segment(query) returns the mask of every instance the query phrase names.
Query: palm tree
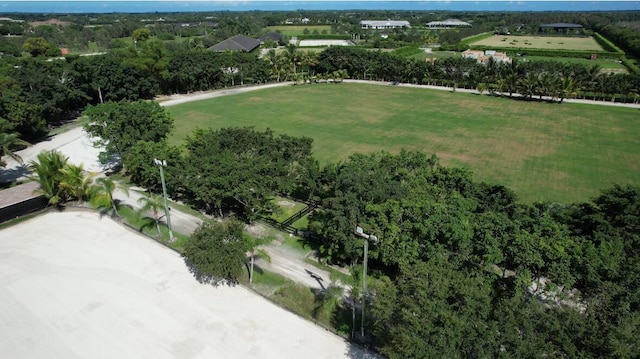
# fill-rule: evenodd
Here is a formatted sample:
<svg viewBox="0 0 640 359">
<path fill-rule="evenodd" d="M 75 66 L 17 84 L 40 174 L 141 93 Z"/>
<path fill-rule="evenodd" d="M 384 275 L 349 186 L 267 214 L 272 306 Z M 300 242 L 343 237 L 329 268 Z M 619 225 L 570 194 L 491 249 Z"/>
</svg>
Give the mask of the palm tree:
<svg viewBox="0 0 640 359">
<path fill-rule="evenodd" d="M 62 178 L 62 174 L 61 170 L 67 166 L 68 158 L 57 151 L 54 150 L 50 151 L 44 151 L 39 153 L 36 160 L 30 161 L 30 168 L 33 173 L 31 178 L 40 184 L 40 188 L 36 192 L 45 196 L 52 205 L 59 205 L 66 200 L 66 194 L 61 190 L 60 185 Z"/>
<path fill-rule="evenodd" d="M 565 77 L 560 80 L 559 101 L 559 103 L 562 103 L 565 98 L 569 96 L 575 96 L 576 90 L 576 88 L 572 77 Z"/>
<path fill-rule="evenodd" d="M 268 243 L 274 239 L 268 237 L 264 238 L 256 238 L 245 234 L 245 241 L 250 257 L 249 279 L 249 283 L 252 284 L 254 268 L 254 263 L 256 258 L 261 258 L 270 263 L 271 259 L 267 251 L 259 247 Z"/>
<path fill-rule="evenodd" d="M 111 212 L 111 216 L 114 218 L 118 216 L 118 209 L 121 203 L 119 199 L 114 199 L 113 194 L 117 187 L 116 183 L 110 177 L 102 177 L 96 180 L 96 185 L 91 188 L 90 199 L 91 203 L 95 208 L 99 209 L 101 213 L 107 213 Z M 125 188 L 120 188 L 128 197 L 130 192 Z"/>
<path fill-rule="evenodd" d="M 538 85 L 538 77 L 536 73 L 529 72 L 525 77 L 520 79 L 517 81 L 518 89 L 519 93 L 523 96 L 530 100 L 531 100 L 533 96 L 536 92 Z"/>
<path fill-rule="evenodd" d="M 154 222 L 158 232 L 158 236 L 161 236 L 160 225 L 160 221 L 162 217 L 161 213 L 164 208 L 164 203 L 163 198 L 157 195 L 152 194 L 139 198 L 137 202 L 142 206 L 138 211 L 138 215 L 147 212 L 151 212 L 152 217 L 145 217 L 148 218 L 152 218 Z"/>
<path fill-rule="evenodd" d="M 487 84 L 483 82 L 479 82 L 477 85 L 477 90 L 481 96 L 487 89 Z"/>
<path fill-rule="evenodd" d="M 290 44 L 286 46 L 286 48 L 287 52 L 285 53 L 288 60 L 292 67 L 294 77 L 294 79 L 297 74 L 297 66 L 302 64 L 303 58 L 303 57 L 300 52 L 297 51 L 297 47 L 292 44 Z"/>
<path fill-rule="evenodd" d="M 77 204 L 81 205 L 88 196 L 91 190 L 94 178 L 96 174 L 94 173 L 89 173 L 85 175 L 83 164 L 79 165 L 68 164 L 60 170 L 61 176 L 59 185 L 62 192 L 67 196 L 77 199 Z"/>
<path fill-rule="evenodd" d="M 6 155 L 22 165 L 23 161 L 21 157 L 12 151 L 13 147 L 21 145 L 28 146 L 31 144 L 17 137 L 20 135 L 17 133 L 9 133 L 4 131 L 0 133 L 0 167 L 6 166 L 6 163 L 1 158 Z"/>
<path fill-rule="evenodd" d="M 269 50 L 266 57 L 266 61 L 271 65 L 271 76 L 275 78 L 277 82 L 281 82 L 281 75 L 285 74 L 286 72 L 287 59 L 283 53 L 279 53 L 274 50 Z"/>
</svg>

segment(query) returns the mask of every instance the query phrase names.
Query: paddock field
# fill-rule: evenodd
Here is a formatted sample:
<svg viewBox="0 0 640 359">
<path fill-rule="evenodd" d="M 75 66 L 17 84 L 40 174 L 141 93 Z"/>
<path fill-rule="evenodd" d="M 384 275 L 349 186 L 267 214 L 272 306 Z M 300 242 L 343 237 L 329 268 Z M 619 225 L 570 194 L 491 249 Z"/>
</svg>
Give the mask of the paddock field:
<svg viewBox="0 0 640 359">
<path fill-rule="evenodd" d="M 331 33 L 331 25 L 279 25 L 277 26 L 269 26 L 265 28 L 269 32 L 276 32 L 278 31 L 284 35 L 293 36 L 299 36 L 304 35 L 304 30 L 307 29 L 309 30 L 309 34 L 312 34 L 315 29 L 321 34 L 323 30 L 326 30 L 327 34 Z"/>
<path fill-rule="evenodd" d="M 514 48 L 548 49 L 567 50 L 596 51 L 605 51 L 592 37 L 568 37 L 546 36 L 524 36 L 502 35 L 494 35 L 494 36 L 475 42 L 469 45 L 478 45 L 495 47 Z"/>
<path fill-rule="evenodd" d="M 260 130 L 271 128 L 277 133 L 314 138 L 314 156 L 324 163 L 346 159 L 352 153 L 385 150 L 396 153 L 403 148 L 436 154 L 444 164 L 467 167 L 473 171 L 477 179 L 506 185 L 513 189 L 523 201 L 550 201 L 573 202 L 587 200 L 613 184 L 640 184 L 640 118 L 638 109 L 623 108 L 595 105 L 544 103 L 400 86 L 341 83 L 282 87 L 188 103 L 166 108 L 176 118 L 176 129 L 169 139 L 172 144 L 182 144 L 187 136 L 198 127 L 254 126 Z"/>
</svg>

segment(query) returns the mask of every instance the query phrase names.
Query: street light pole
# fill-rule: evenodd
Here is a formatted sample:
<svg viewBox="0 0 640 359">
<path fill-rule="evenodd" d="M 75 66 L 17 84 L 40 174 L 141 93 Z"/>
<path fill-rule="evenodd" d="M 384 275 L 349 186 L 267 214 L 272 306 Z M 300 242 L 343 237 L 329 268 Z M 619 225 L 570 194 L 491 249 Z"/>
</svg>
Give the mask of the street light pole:
<svg viewBox="0 0 640 359">
<path fill-rule="evenodd" d="M 377 236 L 373 235 L 366 234 L 360 226 L 356 226 L 356 235 L 360 236 L 364 238 L 364 249 L 363 268 L 362 299 L 361 335 L 363 339 L 365 334 L 364 330 L 365 324 L 365 308 L 367 289 L 366 283 L 367 275 L 368 246 L 369 239 L 375 243 L 377 242 Z"/>
<path fill-rule="evenodd" d="M 154 164 L 160 168 L 160 173 L 163 192 L 165 210 L 165 214 L 167 219 L 167 223 L 169 234 L 169 241 L 170 243 L 174 241 L 174 236 L 173 236 L 169 210 L 167 196 L 166 185 L 163 168 L 167 165 L 165 160 L 159 160 L 154 158 Z"/>
</svg>

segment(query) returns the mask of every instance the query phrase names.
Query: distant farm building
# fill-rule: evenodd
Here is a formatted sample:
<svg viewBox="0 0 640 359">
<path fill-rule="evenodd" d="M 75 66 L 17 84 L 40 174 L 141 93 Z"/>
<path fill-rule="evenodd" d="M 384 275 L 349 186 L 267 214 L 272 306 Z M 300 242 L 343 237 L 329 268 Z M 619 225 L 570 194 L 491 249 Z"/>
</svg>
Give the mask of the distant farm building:
<svg viewBox="0 0 640 359">
<path fill-rule="evenodd" d="M 250 52 L 260 46 L 261 41 L 240 34 L 224 40 L 210 47 L 209 46 L 209 50 L 216 52 L 233 51 L 243 51 Z"/>
<path fill-rule="evenodd" d="M 551 32 L 567 34 L 570 33 L 583 34 L 583 26 L 578 24 L 566 23 L 553 23 L 551 24 L 545 24 L 539 25 L 538 30 L 539 33 L 547 32 Z"/>
<path fill-rule="evenodd" d="M 409 28 L 411 24 L 407 21 L 387 20 L 363 20 L 359 22 L 362 29 L 394 29 Z"/>
<path fill-rule="evenodd" d="M 447 19 L 443 21 L 434 21 L 427 23 L 427 27 L 432 28 L 450 28 L 463 27 L 467 27 L 471 26 L 471 24 L 457 19 Z"/>
<path fill-rule="evenodd" d="M 488 62 L 491 57 L 494 61 L 500 63 L 511 63 L 512 60 L 503 52 L 499 52 L 491 50 L 482 51 L 480 50 L 467 50 L 462 53 L 462 58 L 470 58 L 475 59 L 479 62 L 484 63 Z"/>
<path fill-rule="evenodd" d="M 269 32 L 259 38 L 259 41 L 263 44 L 268 41 L 272 41 L 278 43 L 282 41 L 282 36 L 280 33 L 274 32 Z"/>
</svg>

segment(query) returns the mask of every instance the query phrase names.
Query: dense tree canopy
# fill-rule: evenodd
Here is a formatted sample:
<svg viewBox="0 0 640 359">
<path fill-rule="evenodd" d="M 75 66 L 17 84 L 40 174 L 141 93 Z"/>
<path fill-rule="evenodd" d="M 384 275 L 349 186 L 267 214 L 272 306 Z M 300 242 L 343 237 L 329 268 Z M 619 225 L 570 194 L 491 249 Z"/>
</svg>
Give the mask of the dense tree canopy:
<svg viewBox="0 0 640 359">
<path fill-rule="evenodd" d="M 520 204 L 512 192 L 504 187 L 475 182 L 470 172 L 441 166 L 437 160 L 419 153 L 403 152 L 398 155 L 383 153 L 353 156 L 340 164 L 326 166 L 321 175 L 323 205 L 311 218 L 311 227 L 320 237 L 320 250 L 328 261 L 355 263 L 362 257 L 363 239 L 353 234 L 358 224 L 380 239 L 369 251 L 370 267 L 383 279 L 374 288 L 375 296 L 369 297 L 373 310 L 369 324 L 380 352 L 391 358 L 422 357 L 587 357 L 632 357 L 631 350 L 637 346 L 639 295 L 638 288 L 638 225 L 640 218 L 640 187 L 616 186 L 588 203 L 569 205 L 540 203 Z"/>
<path fill-rule="evenodd" d="M 119 161 L 140 141 L 161 142 L 166 138 L 173 126 L 173 120 L 158 103 L 154 102 L 140 101 L 136 102 L 110 102 L 90 107 L 83 113 L 91 119 L 85 127 L 86 132 L 95 138 L 97 144 L 105 146 L 105 150 L 100 154 L 101 162 L 106 163 L 113 160 Z"/>
<path fill-rule="evenodd" d="M 204 221 L 191 236 L 185 247 L 183 255 L 188 265 L 196 277 L 202 282 L 217 284 L 236 284 L 243 272 L 243 266 L 246 261 L 246 244 L 242 238 L 243 223 L 233 221 L 227 222 Z"/>
<path fill-rule="evenodd" d="M 313 181 L 309 176 L 317 162 L 311 158 L 311 138 L 296 138 L 285 135 L 275 136 L 272 130 L 259 132 L 251 128 L 224 128 L 219 130 L 205 129 L 196 130 L 187 140 L 187 148 L 189 152 L 184 169 L 184 195 L 188 200 L 209 212 L 217 211 L 221 214 L 225 211 L 233 211 L 250 221 L 274 209 L 272 199 L 277 193 L 290 194 L 295 191 L 304 192 L 309 190 L 309 183 Z"/>
</svg>

